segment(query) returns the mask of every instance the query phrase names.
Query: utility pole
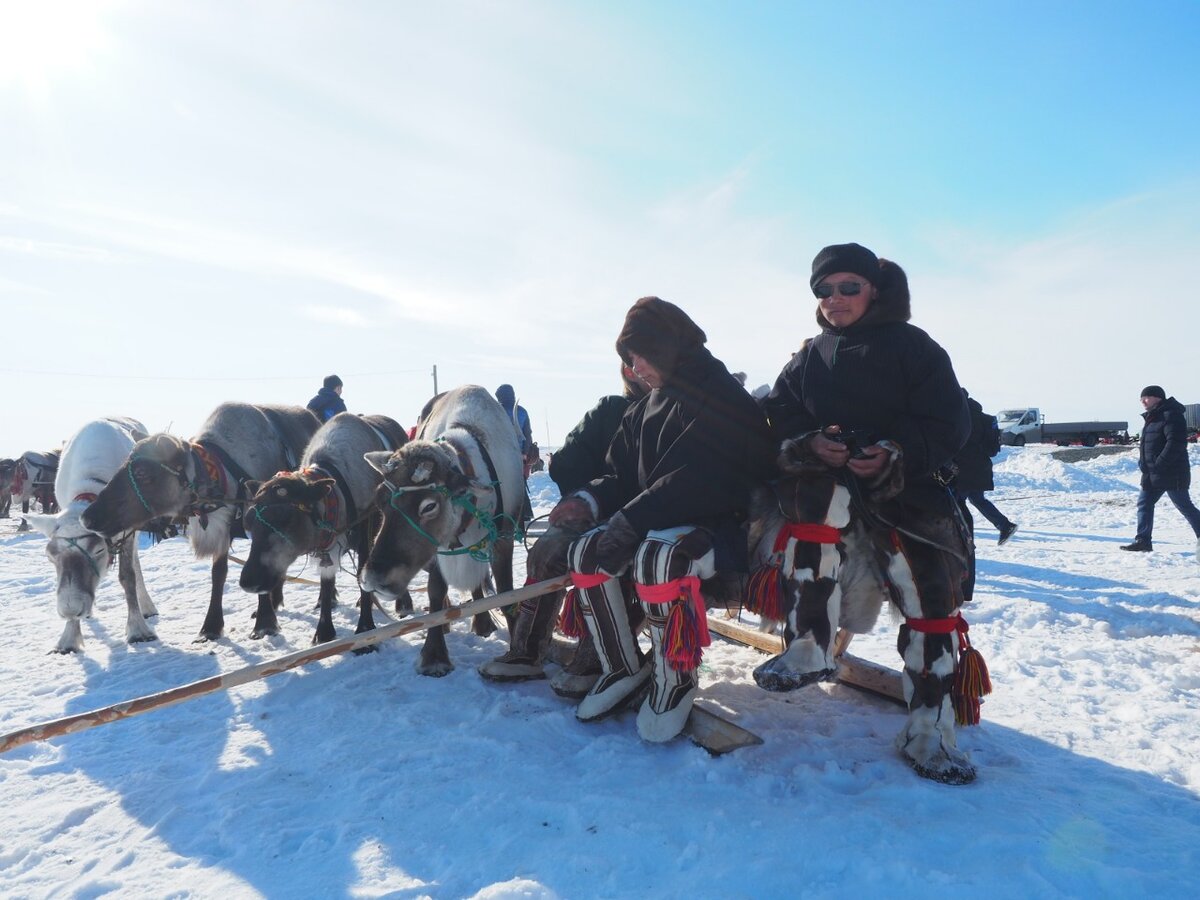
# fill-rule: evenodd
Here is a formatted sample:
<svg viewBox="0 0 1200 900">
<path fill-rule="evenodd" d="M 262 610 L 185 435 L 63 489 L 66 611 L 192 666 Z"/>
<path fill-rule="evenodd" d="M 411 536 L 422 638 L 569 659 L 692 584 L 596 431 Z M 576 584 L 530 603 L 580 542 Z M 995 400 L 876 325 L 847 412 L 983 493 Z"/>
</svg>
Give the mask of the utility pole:
<svg viewBox="0 0 1200 900">
<path fill-rule="evenodd" d="M 435 363 L 432 367 L 432 373 L 433 383 L 434 397 L 438 394 L 437 366 Z"/>
</svg>

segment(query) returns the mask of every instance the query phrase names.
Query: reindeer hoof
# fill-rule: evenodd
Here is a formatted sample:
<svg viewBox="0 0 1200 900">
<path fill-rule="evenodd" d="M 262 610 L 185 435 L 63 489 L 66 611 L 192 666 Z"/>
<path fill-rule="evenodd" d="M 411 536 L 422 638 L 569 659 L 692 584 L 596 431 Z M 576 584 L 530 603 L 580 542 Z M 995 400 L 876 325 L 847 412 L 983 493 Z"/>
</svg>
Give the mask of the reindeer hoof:
<svg viewBox="0 0 1200 900">
<path fill-rule="evenodd" d="M 475 635 L 481 637 L 487 637 L 493 634 L 496 630 L 496 626 L 490 614 L 484 613 L 474 616 L 472 630 Z"/>
<path fill-rule="evenodd" d="M 368 645 L 370 646 L 355 648 L 352 652 L 354 655 L 359 656 L 376 652 L 380 649 L 375 645 Z"/>
<path fill-rule="evenodd" d="M 223 629 L 215 632 L 201 631 L 193 641 L 193 643 L 199 643 L 214 642 L 220 639 L 223 633 Z"/>
<path fill-rule="evenodd" d="M 279 634 L 279 630 L 278 627 L 264 627 L 254 629 L 251 634 L 251 638 L 254 640 L 258 640 L 268 636 L 274 636 Z"/>
<path fill-rule="evenodd" d="M 453 664 L 446 662 L 440 662 L 436 663 L 424 663 L 418 664 L 416 668 L 418 673 L 425 676 L 440 678 L 445 676 L 452 672 L 454 668 Z"/>
</svg>

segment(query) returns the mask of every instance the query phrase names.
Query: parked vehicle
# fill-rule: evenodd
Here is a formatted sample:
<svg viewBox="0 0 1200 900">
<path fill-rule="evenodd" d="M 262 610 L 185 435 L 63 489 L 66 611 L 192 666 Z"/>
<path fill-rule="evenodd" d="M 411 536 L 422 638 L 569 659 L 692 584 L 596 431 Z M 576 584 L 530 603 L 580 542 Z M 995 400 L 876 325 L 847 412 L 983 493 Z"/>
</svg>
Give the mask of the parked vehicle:
<svg viewBox="0 0 1200 900">
<path fill-rule="evenodd" d="M 1077 443 L 1090 447 L 1102 443 L 1126 444 L 1131 442 L 1128 421 L 1100 421 L 1057 423 L 1047 423 L 1039 409 L 1026 407 L 1002 410 L 997 415 L 1002 445 L 1022 446 L 1027 443 L 1054 443 L 1061 446 Z"/>
<path fill-rule="evenodd" d="M 1197 442 L 1200 431 L 1200 403 L 1184 405 L 1185 419 L 1189 442 Z"/>
</svg>

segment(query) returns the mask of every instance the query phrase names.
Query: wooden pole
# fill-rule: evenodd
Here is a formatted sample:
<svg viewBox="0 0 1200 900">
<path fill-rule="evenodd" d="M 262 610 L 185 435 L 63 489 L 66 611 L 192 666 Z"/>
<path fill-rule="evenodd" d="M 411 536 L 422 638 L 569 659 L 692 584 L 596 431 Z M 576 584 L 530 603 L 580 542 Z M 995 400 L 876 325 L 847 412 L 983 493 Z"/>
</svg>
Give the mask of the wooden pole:
<svg viewBox="0 0 1200 900">
<path fill-rule="evenodd" d="M 0 736 L 0 754 L 24 744 L 81 731 L 163 707 L 169 706 L 207 694 L 256 681 L 305 664 L 349 651 L 361 649 L 399 636 L 445 624 L 493 609 L 536 597 L 567 587 L 571 576 L 565 575 L 524 587 L 390 624 L 365 632 L 294 652 L 277 658 L 153 694 L 125 701 L 102 708 L 49 721 Z"/>
</svg>

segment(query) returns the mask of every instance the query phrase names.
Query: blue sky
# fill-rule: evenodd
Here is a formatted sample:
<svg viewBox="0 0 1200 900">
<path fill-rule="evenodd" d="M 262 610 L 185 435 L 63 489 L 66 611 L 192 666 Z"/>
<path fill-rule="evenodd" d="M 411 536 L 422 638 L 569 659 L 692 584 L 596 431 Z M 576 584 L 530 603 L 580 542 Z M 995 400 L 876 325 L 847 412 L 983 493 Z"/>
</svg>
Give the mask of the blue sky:
<svg viewBox="0 0 1200 900">
<path fill-rule="evenodd" d="M 1195 359 L 1196 293 L 1185 275 L 1200 246 L 1199 3 L 574 3 L 58 2 L 0 2 L 0 299 L 9 328 L 0 367 L 11 386 L 0 456 L 53 446 L 96 415 L 125 414 L 188 436 L 219 401 L 305 402 L 328 371 L 342 375 L 351 410 L 386 413 L 409 425 L 431 390 L 434 364 L 440 385 L 514 383 L 541 442 L 556 443 L 600 395 L 618 389 L 613 339 L 632 300 L 652 292 L 680 304 L 707 331 L 713 351 L 754 385 L 771 381 L 815 324 L 806 271 L 820 246 L 855 239 L 905 266 L 912 284 L 914 319 L 950 351 L 961 380 L 988 408 L 1040 404 L 1051 418 L 1137 418 L 1140 387 L 1157 381 L 1185 402 L 1200 401 Z"/>
</svg>

